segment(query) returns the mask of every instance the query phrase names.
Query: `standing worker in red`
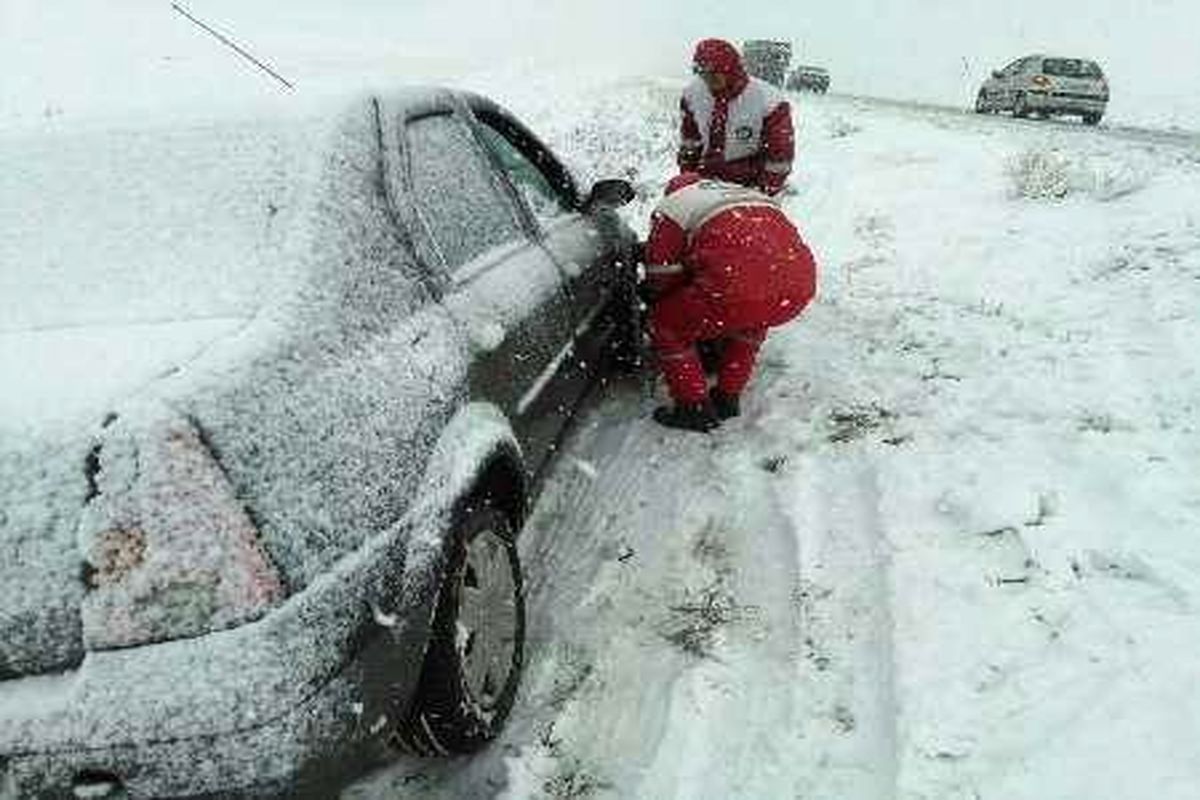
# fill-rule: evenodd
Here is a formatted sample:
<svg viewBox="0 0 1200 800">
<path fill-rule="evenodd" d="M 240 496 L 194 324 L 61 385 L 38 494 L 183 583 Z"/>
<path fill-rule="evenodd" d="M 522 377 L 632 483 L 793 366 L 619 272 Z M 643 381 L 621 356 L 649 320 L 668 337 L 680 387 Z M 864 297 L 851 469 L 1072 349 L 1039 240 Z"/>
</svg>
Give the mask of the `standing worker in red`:
<svg viewBox="0 0 1200 800">
<path fill-rule="evenodd" d="M 666 195 L 653 214 L 645 251 L 646 278 L 654 298 L 649 314 L 650 338 L 674 405 L 656 408 L 653 418 L 664 426 L 706 432 L 740 412 L 740 397 L 751 376 L 756 357 L 769 329 L 795 318 L 815 295 L 815 263 L 810 251 L 789 219 L 772 199 L 758 191 L 722 181 L 701 179 L 697 173 L 682 173 L 667 184 Z M 695 344 L 702 341 L 720 341 L 722 349 L 716 385 L 711 391 Z"/>
<path fill-rule="evenodd" d="M 697 78 L 686 87 L 681 98 L 681 143 L 677 158 L 680 169 L 754 188 L 773 196 L 782 189 L 791 170 L 794 153 L 794 135 L 790 107 L 783 94 L 767 82 L 747 75 L 740 54 L 733 45 L 721 39 L 703 39 L 695 48 L 693 68 Z"/>
</svg>

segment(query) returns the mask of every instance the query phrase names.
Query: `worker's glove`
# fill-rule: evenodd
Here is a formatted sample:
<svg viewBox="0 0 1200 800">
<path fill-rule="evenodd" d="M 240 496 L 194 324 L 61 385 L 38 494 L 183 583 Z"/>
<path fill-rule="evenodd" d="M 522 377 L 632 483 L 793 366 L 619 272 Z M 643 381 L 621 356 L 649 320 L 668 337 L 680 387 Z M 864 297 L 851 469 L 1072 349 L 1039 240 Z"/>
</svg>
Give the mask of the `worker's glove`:
<svg viewBox="0 0 1200 800">
<path fill-rule="evenodd" d="M 677 165 L 684 171 L 694 171 L 699 167 L 703 153 L 703 149 L 701 145 L 696 145 L 684 144 L 679 147 L 677 154 Z"/>
<path fill-rule="evenodd" d="M 641 241 L 635 241 L 630 247 L 630 257 L 635 265 L 643 264 L 645 259 L 645 243 Z"/>
</svg>

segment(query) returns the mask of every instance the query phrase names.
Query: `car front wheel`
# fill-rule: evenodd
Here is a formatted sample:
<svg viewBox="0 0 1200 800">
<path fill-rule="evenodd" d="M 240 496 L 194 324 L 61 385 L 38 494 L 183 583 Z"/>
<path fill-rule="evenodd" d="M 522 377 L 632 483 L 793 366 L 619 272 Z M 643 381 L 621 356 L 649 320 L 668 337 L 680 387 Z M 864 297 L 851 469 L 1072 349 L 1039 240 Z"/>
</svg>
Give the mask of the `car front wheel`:
<svg viewBox="0 0 1200 800">
<path fill-rule="evenodd" d="M 1101 121 L 1102 115 L 1097 113 L 1089 113 L 1083 115 L 1082 120 L 1085 125 L 1094 126 L 1098 124 Z"/>
<path fill-rule="evenodd" d="M 643 260 L 640 243 L 614 266 L 618 273 L 612 308 L 615 324 L 615 337 L 611 345 L 614 364 L 618 372 L 629 373 L 637 372 L 646 362 L 648 345 L 644 332 L 644 304 L 638 274 L 638 266 Z"/>
<path fill-rule="evenodd" d="M 986 95 L 984 91 L 980 89 L 975 102 L 975 113 L 980 114 L 988 113 L 989 110 L 986 101 Z"/>
<path fill-rule="evenodd" d="M 486 500 L 469 509 L 456 530 L 416 696 L 408 714 L 397 730 L 398 744 L 419 755 L 446 755 L 468 753 L 479 749 L 497 736 L 514 703 L 523 660 L 524 618 L 523 588 L 513 529 L 508 517 Z"/>
</svg>

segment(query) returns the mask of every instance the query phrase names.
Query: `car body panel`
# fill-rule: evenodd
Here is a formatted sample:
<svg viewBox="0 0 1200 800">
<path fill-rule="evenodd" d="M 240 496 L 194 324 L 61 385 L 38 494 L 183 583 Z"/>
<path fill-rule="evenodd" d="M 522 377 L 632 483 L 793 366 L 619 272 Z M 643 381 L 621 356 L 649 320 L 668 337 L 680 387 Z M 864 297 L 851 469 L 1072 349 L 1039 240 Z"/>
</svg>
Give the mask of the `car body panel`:
<svg viewBox="0 0 1200 800">
<path fill-rule="evenodd" d="M 1105 111 L 1109 97 L 1108 84 L 1096 62 L 1085 59 L 1070 59 L 1040 55 L 1022 57 L 996 71 L 982 85 L 977 96 L 976 111 L 1011 111 L 1018 115 L 1029 112 L 1045 114 L 1074 114 L 1098 119 Z M 1072 66 L 1071 70 L 1064 71 L 1063 65 Z M 1070 72 L 1090 74 L 1085 77 Z"/>
<path fill-rule="evenodd" d="M 24 678 L 0 681 L 0 706 L 7 718 L 0 735 L 0 759 L 31 793 L 63 791 L 62 777 L 76 768 L 115 770 L 133 797 L 181 796 L 243 786 L 252 775 L 231 762 L 229 774 L 197 772 L 191 782 L 159 764 L 161 758 L 202 757 L 217 741 L 270 730 L 259 756 L 267 766 L 259 776 L 284 788 L 313 761 L 378 741 L 407 706 L 418 677 L 451 526 L 465 497 L 483 488 L 512 494 L 501 498 L 518 528 L 541 468 L 595 372 L 582 376 L 574 356 L 590 313 L 584 295 L 603 302 L 614 256 L 633 237 L 612 212 L 574 209 L 562 228 L 545 228 L 478 142 L 461 155 L 487 172 L 492 210 L 507 207 L 514 231 L 455 265 L 445 255 L 463 243 L 434 239 L 429 196 L 415 197 L 408 121 L 445 113 L 469 130 L 474 106 L 502 110 L 483 99 L 432 88 L 358 97 L 327 127 L 325 145 L 306 165 L 286 210 L 253 201 L 247 223 L 288 216 L 287 232 L 256 251 L 269 271 L 280 265 L 290 282 L 253 298 L 238 326 L 80 427 L 55 469 L 39 468 L 62 494 L 55 520 L 66 604 L 52 647 L 22 655 Z M 112 420 L 154 443 L 157 418 L 185 423 L 245 513 L 284 589 L 248 622 L 228 629 L 121 649 L 80 650 L 77 609 L 86 589 L 85 548 L 74 542 L 84 510 L 103 491 L 106 503 L 128 490 L 111 475 L 95 475 L 121 454 Z M 2 478 L 6 510 L 31 483 L 13 476 L 57 451 L 41 441 Z M 312 731 L 285 733 L 300 708 L 320 703 Z M 47 518 L 20 518 L 22 542 L 46 531 Z M 598 326 L 586 346 L 597 350 L 608 331 Z M 182 236 L 194 221 L 181 219 Z"/>
</svg>

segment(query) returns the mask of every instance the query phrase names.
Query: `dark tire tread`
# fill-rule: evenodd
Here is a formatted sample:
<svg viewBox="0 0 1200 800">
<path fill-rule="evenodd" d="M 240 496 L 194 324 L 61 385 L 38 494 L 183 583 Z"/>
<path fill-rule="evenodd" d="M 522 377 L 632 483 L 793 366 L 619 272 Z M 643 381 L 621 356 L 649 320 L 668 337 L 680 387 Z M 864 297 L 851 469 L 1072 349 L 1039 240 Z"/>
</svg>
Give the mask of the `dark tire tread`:
<svg viewBox="0 0 1200 800">
<path fill-rule="evenodd" d="M 469 504 L 453 540 L 432 629 L 431 637 L 414 699 L 406 716 L 396 724 L 391 734 L 391 743 L 402 750 L 419 756 L 438 757 L 475 752 L 493 740 L 502 728 L 515 700 L 523 662 L 524 616 L 523 589 L 512 523 L 493 500 Z M 509 561 L 513 571 L 517 614 L 516 641 L 512 672 L 490 716 L 484 716 L 470 698 L 464 682 L 462 666 L 455 646 L 457 599 L 454 593 L 457 583 L 455 577 L 465 564 L 465 544 L 481 532 L 488 529 L 501 531 L 509 546 Z"/>
</svg>

